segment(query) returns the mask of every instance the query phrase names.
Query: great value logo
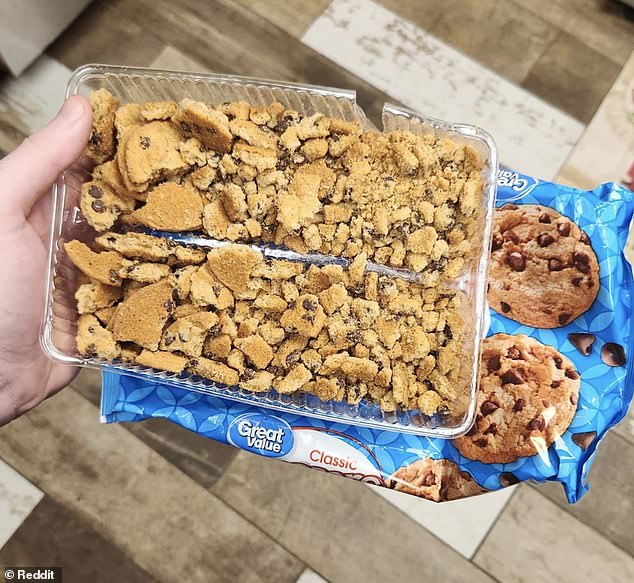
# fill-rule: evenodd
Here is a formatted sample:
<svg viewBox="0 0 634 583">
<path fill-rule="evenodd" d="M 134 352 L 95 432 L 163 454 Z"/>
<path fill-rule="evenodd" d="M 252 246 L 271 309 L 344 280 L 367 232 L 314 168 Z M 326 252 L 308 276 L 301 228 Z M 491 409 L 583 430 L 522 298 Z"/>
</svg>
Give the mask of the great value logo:
<svg viewBox="0 0 634 583">
<path fill-rule="evenodd" d="M 280 457 L 285 455 L 293 449 L 294 439 L 293 432 L 290 426 L 282 419 L 274 416 L 261 413 L 248 413 L 235 418 L 229 426 L 227 438 L 231 444 L 242 449 L 268 457 Z"/>
<path fill-rule="evenodd" d="M 515 200 L 523 197 L 529 194 L 539 182 L 533 178 L 526 176 L 510 170 L 504 169 L 498 169 L 497 184 L 498 188 L 497 195 L 497 199 L 510 200 Z"/>
</svg>

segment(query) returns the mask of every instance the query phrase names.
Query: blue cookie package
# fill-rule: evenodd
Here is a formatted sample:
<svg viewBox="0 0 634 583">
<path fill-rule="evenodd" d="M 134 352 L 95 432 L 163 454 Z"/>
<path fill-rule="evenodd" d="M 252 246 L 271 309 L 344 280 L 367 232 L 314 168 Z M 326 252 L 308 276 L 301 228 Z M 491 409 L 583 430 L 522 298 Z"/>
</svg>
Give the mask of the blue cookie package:
<svg viewBox="0 0 634 583">
<path fill-rule="evenodd" d="M 632 213 L 634 194 L 611 182 L 588 192 L 539 180 L 507 170 L 498 171 L 497 209 L 521 211 L 543 223 L 543 207 L 550 207 L 551 218 L 559 220 L 560 234 L 563 221 L 576 223 L 583 243 L 595 252 L 597 263 L 574 250 L 572 262 L 579 275 L 594 274 L 599 292 L 579 287 L 579 296 L 591 297 L 581 313 L 560 313 L 558 323 L 532 327 L 504 302 L 491 302 L 490 323 L 485 346 L 501 346 L 511 338 L 537 362 L 525 367 L 549 380 L 558 374 L 561 379 L 533 392 L 542 409 L 522 417 L 526 399 L 518 397 L 513 379 L 504 378 L 495 385 L 497 404 L 479 399 L 475 426 L 459 440 L 445 440 L 337 423 L 262 408 L 108 371 L 103 371 L 102 421 L 107 423 L 139 421 L 160 416 L 199 434 L 267 457 L 277 458 L 438 501 L 450 500 L 496 490 L 525 480 L 562 482 L 569 502 L 577 502 L 588 489 L 587 476 L 599 444 L 605 433 L 625 416 L 632 397 L 632 272 L 625 253 Z M 510 438 L 486 417 L 514 415 L 524 424 L 505 424 L 506 431 L 521 426 L 536 453 L 527 456 L 520 448 L 505 450 L 507 442 L 522 442 L 524 436 L 513 434 Z M 480 375 L 495 375 L 501 365 L 499 355 L 485 363 L 485 349 Z M 539 307 L 548 294 L 535 296 L 534 314 L 542 314 L 546 323 L 552 310 Z M 523 257 L 509 244 L 500 242 L 508 256 Z M 548 395 L 560 395 L 562 389 L 566 398 L 553 406 Z M 530 433 L 551 424 L 552 432 L 542 431 L 540 440 Z M 550 271 L 563 271 L 553 258 L 547 260 Z M 517 266 L 506 257 L 512 271 L 524 271 L 525 265 Z M 538 361 L 545 354 L 550 355 L 548 363 Z M 538 239 L 540 248 L 552 242 Z M 481 379 L 481 392 L 489 390 Z"/>
</svg>

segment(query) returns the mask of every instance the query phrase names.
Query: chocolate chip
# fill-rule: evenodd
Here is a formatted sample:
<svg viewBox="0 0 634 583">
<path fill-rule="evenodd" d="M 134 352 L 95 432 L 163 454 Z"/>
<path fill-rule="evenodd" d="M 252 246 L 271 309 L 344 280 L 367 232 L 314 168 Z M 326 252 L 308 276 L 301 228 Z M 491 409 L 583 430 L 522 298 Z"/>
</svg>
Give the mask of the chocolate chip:
<svg viewBox="0 0 634 583">
<path fill-rule="evenodd" d="M 560 380 L 554 380 L 556 381 L 552 381 L 550 386 L 552 387 L 550 388 L 559 388 L 561 384 L 562 381 Z"/>
<path fill-rule="evenodd" d="M 511 359 L 514 360 L 518 360 L 522 358 L 522 356 L 518 348 L 516 347 L 512 347 L 507 350 L 507 352 L 506 357 Z"/>
<path fill-rule="evenodd" d="M 110 270 L 109 273 L 109 279 L 112 283 L 116 283 L 120 280 L 119 276 L 117 272 L 113 270 Z"/>
<path fill-rule="evenodd" d="M 561 369 L 562 367 L 563 360 L 562 359 L 560 356 L 556 355 L 557 356 L 553 356 L 553 360 L 557 369 Z"/>
<path fill-rule="evenodd" d="M 583 279 L 584 278 L 579 277 L 575 277 L 571 279 L 573 286 L 578 287 L 579 287 Z"/>
<path fill-rule="evenodd" d="M 498 479 L 499 483 L 503 488 L 518 484 L 519 480 L 515 475 L 509 472 L 502 472 Z"/>
<path fill-rule="evenodd" d="M 564 263 L 559 259 L 554 258 L 550 259 L 549 258 L 548 265 L 549 271 L 553 272 L 557 271 L 561 271 L 564 267 Z"/>
<path fill-rule="evenodd" d="M 306 298 L 308 299 L 304 299 L 303 304 L 304 309 L 308 310 L 309 311 L 316 311 L 318 304 L 314 301 L 310 299 Z"/>
<path fill-rule="evenodd" d="M 547 213 L 543 213 L 539 218 L 539 222 L 542 223 L 546 224 L 550 224 L 552 219 L 551 218 Z"/>
<path fill-rule="evenodd" d="M 518 412 L 524 409 L 526 402 L 523 398 L 518 398 L 520 399 L 517 399 L 514 405 L 513 410 L 514 412 Z"/>
<path fill-rule="evenodd" d="M 501 378 L 503 384 L 512 384 L 516 385 L 521 384 L 525 381 L 522 375 L 518 370 L 514 369 L 510 369 L 503 373 L 500 378 Z"/>
<path fill-rule="evenodd" d="M 571 393 L 569 400 L 572 405 L 576 406 L 578 401 L 578 399 L 577 395 L 573 393 L 572 395 Z"/>
<path fill-rule="evenodd" d="M 94 198 L 98 199 L 102 198 L 103 194 L 103 190 L 97 186 L 92 184 L 89 188 L 89 195 Z"/>
<path fill-rule="evenodd" d="M 576 370 L 572 369 L 566 369 L 565 374 L 566 377 L 575 380 L 580 378 L 579 374 Z"/>
<path fill-rule="evenodd" d="M 511 210 L 515 210 L 519 209 L 519 206 L 515 204 L 509 203 L 508 203 L 504 205 L 498 210 L 504 211 Z"/>
<path fill-rule="evenodd" d="M 587 356 L 591 354 L 592 350 L 592 345 L 595 340 L 595 335 L 587 333 L 570 333 L 567 337 L 573 346 L 577 349 L 580 354 Z"/>
<path fill-rule="evenodd" d="M 361 336 L 359 332 L 355 330 L 349 332 L 346 336 L 346 338 L 350 343 L 354 344 L 358 344 L 361 340 Z"/>
<path fill-rule="evenodd" d="M 246 368 L 240 376 L 240 380 L 243 381 L 247 381 L 252 380 L 255 376 L 256 374 L 254 370 L 250 368 Z"/>
<path fill-rule="evenodd" d="M 95 357 L 98 355 L 96 345 L 92 343 L 88 344 L 85 351 L 85 355 L 89 357 Z"/>
<path fill-rule="evenodd" d="M 139 142 L 142 149 L 146 150 L 150 147 L 151 141 L 149 137 L 145 136 L 141 136 Z"/>
<path fill-rule="evenodd" d="M 170 300 L 165 301 L 163 305 L 165 309 L 166 310 L 170 313 L 174 310 L 176 306 L 174 301 L 170 299 Z"/>
<path fill-rule="evenodd" d="M 486 361 L 487 366 L 487 370 L 490 372 L 494 372 L 499 370 L 501 366 L 500 355 L 495 354 Z"/>
<path fill-rule="evenodd" d="M 498 409 L 498 405 L 495 403 L 491 401 L 488 400 L 483 402 L 480 408 L 481 413 L 486 416 L 492 413 L 496 410 Z"/>
<path fill-rule="evenodd" d="M 172 344 L 174 342 L 175 338 L 174 336 L 170 334 L 166 334 L 164 338 L 164 342 L 166 346 L 168 346 Z"/>
<path fill-rule="evenodd" d="M 573 255 L 573 263 L 576 269 L 583 273 L 588 273 L 590 269 L 589 264 L 590 260 L 589 256 L 584 253 L 575 252 Z"/>
<path fill-rule="evenodd" d="M 558 231 L 560 235 L 564 236 L 568 236 L 570 233 L 571 228 L 571 224 L 568 222 L 563 222 L 565 223 L 560 223 L 558 226 Z"/>
<path fill-rule="evenodd" d="M 482 439 L 475 440 L 474 443 L 476 445 L 483 448 L 484 446 L 485 448 L 488 444 L 488 440 L 485 438 L 480 438 Z"/>
<path fill-rule="evenodd" d="M 105 211 L 105 207 L 104 203 L 100 200 L 94 200 L 91 204 L 92 209 L 97 213 L 101 213 Z"/>
<path fill-rule="evenodd" d="M 292 351 L 286 358 L 286 366 L 289 367 L 293 366 L 295 364 L 299 361 L 301 355 L 301 351 Z"/>
<path fill-rule="evenodd" d="M 436 476 L 432 473 L 431 472 L 425 476 L 423 480 L 423 485 L 428 487 L 432 486 L 436 484 Z"/>
<path fill-rule="evenodd" d="M 89 140 L 89 145 L 92 147 L 98 147 L 102 142 L 102 136 L 96 130 L 91 133 Z"/>
<path fill-rule="evenodd" d="M 610 342 L 603 345 L 601 352 L 601 358 L 605 365 L 612 366 L 612 367 L 623 366 L 626 362 L 626 357 L 624 349 L 620 344 Z"/>
<path fill-rule="evenodd" d="M 538 243 L 540 247 L 546 247 L 550 245 L 554 242 L 554 238 L 549 234 L 540 234 L 537 238 L 537 243 Z"/>
<path fill-rule="evenodd" d="M 91 333 L 91 334 L 95 332 L 94 326 L 89 326 L 88 328 L 88 332 Z"/>
<path fill-rule="evenodd" d="M 483 431 L 484 436 L 489 434 L 494 435 L 498 434 L 497 433 L 497 424 L 495 423 L 491 423 L 487 429 Z"/>
<path fill-rule="evenodd" d="M 529 430 L 534 431 L 532 430 L 537 430 L 542 431 L 545 427 L 545 421 L 541 418 L 538 417 L 533 419 L 529 422 L 527 426 Z"/>
<path fill-rule="evenodd" d="M 592 431 L 590 432 L 583 432 L 577 433 L 572 435 L 572 441 L 577 445 L 585 452 L 597 435 L 596 431 Z"/>
<path fill-rule="evenodd" d="M 525 270 L 526 264 L 526 260 L 523 254 L 519 252 L 511 252 L 507 257 L 506 262 L 509 267 L 513 270 L 517 272 L 521 272 Z"/>
<path fill-rule="evenodd" d="M 586 232 L 582 230 L 581 229 L 580 242 L 587 245 L 590 245 L 590 241 L 588 236 Z"/>
<path fill-rule="evenodd" d="M 505 240 L 509 240 L 516 244 L 518 244 L 520 239 L 519 240 L 519 236 L 512 230 L 508 230 L 503 233 L 503 237 Z"/>
<path fill-rule="evenodd" d="M 508 303 L 501 301 L 500 304 L 501 311 L 506 314 L 506 313 L 510 312 L 511 308 L 511 307 Z"/>
<path fill-rule="evenodd" d="M 571 314 L 564 312 L 559 314 L 558 319 L 559 324 L 563 326 L 564 325 L 569 322 L 572 316 Z"/>
<path fill-rule="evenodd" d="M 503 243 L 504 242 L 502 237 L 496 234 L 497 235 L 494 235 L 492 239 L 491 250 L 493 252 L 498 250 L 502 247 Z"/>
</svg>

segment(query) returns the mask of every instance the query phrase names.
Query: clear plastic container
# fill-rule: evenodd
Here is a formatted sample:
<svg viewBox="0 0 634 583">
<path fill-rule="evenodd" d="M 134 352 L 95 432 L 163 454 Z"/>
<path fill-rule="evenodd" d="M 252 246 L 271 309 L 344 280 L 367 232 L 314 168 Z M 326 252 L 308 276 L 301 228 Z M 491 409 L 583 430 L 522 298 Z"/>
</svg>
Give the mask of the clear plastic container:
<svg viewBox="0 0 634 583">
<path fill-rule="evenodd" d="M 355 406 L 342 402 L 322 402 L 316 396 L 300 393 L 282 396 L 273 391 L 255 394 L 239 388 L 222 386 L 196 376 L 169 373 L 123 362 L 107 362 L 78 355 L 76 344 L 77 316 L 74 297 L 79 273 L 63 251 L 63 243 L 76 238 L 90 245 L 97 235 L 81 216 L 79 202 L 81 185 L 89 175 L 89 169 L 78 163 L 60 176 L 53 190 L 54 199 L 45 313 L 41 334 L 42 349 L 56 362 L 78 366 L 92 367 L 171 383 L 180 387 L 268 408 L 350 424 L 417 434 L 448 438 L 459 436 L 467 431 L 473 421 L 478 377 L 479 350 L 486 310 L 486 274 L 491 233 L 492 212 L 496 186 L 497 156 L 495 145 L 490 135 L 475 126 L 438 121 L 387 103 L 383 111 L 383 129 L 387 131 L 407 129 L 413 133 L 446 136 L 475 148 L 485 163 L 483 171 L 484 186 L 478 242 L 481 250 L 463 276 L 453 284 L 465 293 L 464 312 L 468 333 L 464 343 L 466 375 L 470 380 L 470 390 L 455 407 L 452 415 L 426 416 L 417 411 L 382 412 L 377 405 L 364 401 Z M 264 105 L 277 101 L 304 114 L 322 113 L 329 116 L 358 121 L 364 129 L 376 129 L 357 105 L 354 91 L 225 75 L 194 74 L 171 71 L 97 65 L 86 65 L 76 70 L 69 81 L 66 95 L 88 95 L 93 89 L 106 88 L 123 103 L 189 98 L 210 103 L 240 100 L 256 105 Z"/>
</svg>

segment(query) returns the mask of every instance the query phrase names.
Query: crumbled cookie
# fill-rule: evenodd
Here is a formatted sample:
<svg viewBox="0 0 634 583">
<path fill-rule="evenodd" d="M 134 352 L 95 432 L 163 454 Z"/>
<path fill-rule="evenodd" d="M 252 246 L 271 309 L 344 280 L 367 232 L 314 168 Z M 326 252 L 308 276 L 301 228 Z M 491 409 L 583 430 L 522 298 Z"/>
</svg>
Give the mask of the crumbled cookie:
<svg viewBox="0 0 634 583">
<path fill-rule="evenodd" d="M 193 187 L 170 182 L 165 182 L 148 191 L 146 204 L 129 215 L 129 219 L 133 221 L 154 229 L 175 232 L 196 230 L 202 227 L 203 202 L 199 194 Z"/>
<path fill-rule="evenodd" d="M 315 338 L 319 333 L 325 324 L 327 319 L 323 309 L 317 297 L 311 294 L 305 294 L 299 296 L 292 307 L 284 312 L 279 320 L 281 325 L 288 333 L 297 333 L 310 338 Z"/>
<path fill-rule="evenodd" d="M 182 317 L 178 319 L 173 323 L 169 325 L 163 334 L 160 344 L 160 350 L 172 351 L 177 351 L 193 357 L 201 356 L 205 339 L 210 329 L 219 322 L 219 318 L 215 313 L 204 311 L 200 311 L 193 314 Z"/>
<path fill-rule="evenodd" d="M 120 286 L 122 281 L 118 273 L 121 267 L 123 258 L 120 254 L 114 251 L 109 251 L 98 253 L 91 250 L 87 245 L 76 240 L 64 243 L 64 248 L 69 258 L 78 269 L 87 276 L 100 282 L 106 285 L 115 286 Z"/>
<path fill-rule="evenodd" d="M 188 99 L 183 99 L 179 104 L 178 110 L 172 118 L 173 121 L 185 136 L 196 138 L 209 149 L 218 152 L 229 152 L 231 148 L 232 135 L 229 129 L 229 121 L 226 115 L 204 104 Z"/>
<path fill-rule="evenodd" d="M 160 101 L 158 102 L 147 102 L 143 104 L 140 109 L 140 116 L 146 121 L 154 121 L 158 120 L 162 121 L 169 120 L 177 112 L 177 104 L 173 101 Z"/>
<path fill-rule="evenodd" d="M 102 308 L 108 308 L 112 306 L 121 299 L 122 293 L 120 287 L 114 287 L 109 285 L 105 285 L 98 281 L 93 281 L 79 286 L 75 294 L 75 298 L 77 303 L 77 310 L 79 314 L 93 313 Z"/>
<path fill-rule="evenodd" d="M 119 356 L 120 348 L 110 331 L 102 327 L 100 323 L 94 315 L 88 314 L 84 314 L 79 317 L 77 325 L 77 346 L 79 354 L 91 358 L 97 357 L 109 360 L 113 360 Z"/>
<path fill-rule="evenodd" d="M 94 313 L 94 314 L 104 326 L 107 326 L 115 311 L 117 307 L 113 306 L 112 307 L 98 308 Z M 114 288 L 117 289 L 119 288 Z"/>
<path fill-rule="evenodd" d="M 272 373 L 262 370 L 256 371 L 247 368 L 240 377 L 239 382 L 240 386 L 252 392 L 264 392 L 269 391 L 272 387 L 274 376 Z"/>
<path fill-rule="evenodd" d="M 115 114 L 119 105 L 118 100 L 104 88 L 93 91 L 89 96 L 89 102 L 93 111 L 92 129 L 86 149 L 87 156 L 99 164 L 113 158 L 115 145 L 114 126 Z"/>
<path fill-rule="evenodd" d="M 219 310 L 224 310 L 234 305 L 234 297 L 230 290 L 217 279 L 210 271 L 205 264 L 199 268 L 191 277 L 190 284 L 190 298 L 195 305 L 202 306 L 212 306 Z"/>
<path fill-rule="evenodd" d="M 230 336 L 226 334 L 222 334 L 217 336 L 209 336 L 205 341 L 203 347 L 203 353 L 208 356 L 214 359 L 226 359 L 230 354 L 232 347 L 232 341 Z"/>
<path fill-rule="evenodd" d="M 228 245 L 211 250 L 207 255 L 207 264 L 211 272 L 238 297 L 248 290 L 249 279 L 254 267 L 264 261 L 261 252 L 244 246 Z"/>
<path fill-rule="evenodd" d="M 206 259 L 205 251 L 181 245 L 169 239 L 155 237 L 145 234 L 132 232 L 121 234 L 112 232 L 108 232 L 96 238 L 95 242 L 100 248 L 116 251 L 127 258 L 163 262 L 169 265 L 189 265 L 200 264 Z"/>
<path fill-rule="evenodd" d="M 188 170 L 189 166 L 180 154 L 179 149 L 182 138 L 180 134 L 171 123 L 162 121 L 156 121 L 132 127 L 126 132 L 124 140 L 118 147 L 118 164 L 123 180 L 130 189 L 143 192 L 151 185 L 167 178 L 178 176 Z"/>
<path fill-rule="evenodd" d="M 171 273 L 170 266 L 165 264 L 141 262 L 134 260 L 123 259 L 121 268 L 118 273 L 121 278 L 137 281 L 143 283 L 154 283 L 167 276 Z"/>
<path fill-rule="evenodd" d="M 243 338 L 239 338 L 234 341 L 234 345 L 245 354 L 249 361 L 258 369 L 264 369 L 271 361 L 273 357 L 273 350 L 269 344 L 258 334 L 254 334 Z"/>
<path fill-rule="evenodd" d="M 135 204 L 134 200 L 129 198 L 120 196 L 112 190 L 103 182 L 92 181 L 82 184 L 80 199 L 80 208 L 84 217 L 90 226 L 99 232 L 105 231 L 113 226 L 119 216 L 125 211 L 130 211 L 134 209 Z"/>
<path fill-rule="evenodd" d="M 139 354 L 134 357 L 134 363 L 157 369 L 175 373 L 181 373 L 186 367 L 188 363 L 188 358 L 170 352 L 160 351 L 152 351 L 145 349 Z"/>
<path fill-rule="evenodd" d="M 195 373 L 212 381 L 229 386 L 237 385 L 239 380 L 239 374 L 233 369 L 219 362 L 202 357 L 201 357 L 191 361 L 190 365 Z"/>
<path fill-rule="evenodd" d="M 127 341 L 134 342 L 140 346 L 154 351 L 158 350 L 164 326 L 176 306 L 171 296 L 175 288 L 172 279 L 166 278 L 156 283 L 151 284 L 137 290 L 126 299 L 120 303 L 108 326 L 117 341 Z"/>
<path fill-rule="evenodd" d="M 278 380 L 276 379 L 273 384 L 274 388 L 280 393 L 285 394 L 291 393 L 299 390 L 313 378 L 310 372 L 304 364 L 298 364 L 283 378 Z"/>
</svg>

